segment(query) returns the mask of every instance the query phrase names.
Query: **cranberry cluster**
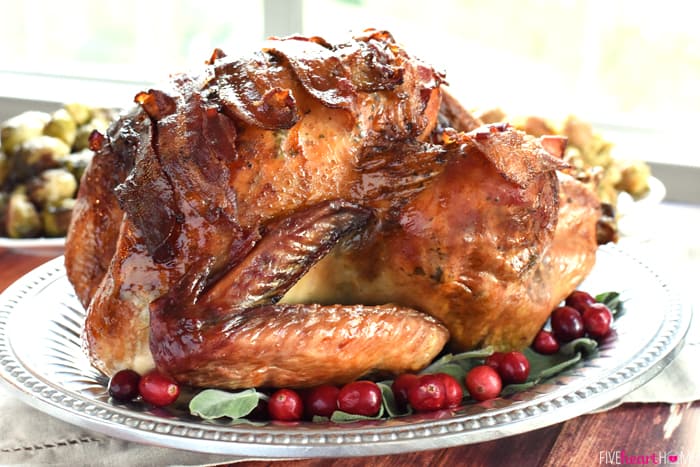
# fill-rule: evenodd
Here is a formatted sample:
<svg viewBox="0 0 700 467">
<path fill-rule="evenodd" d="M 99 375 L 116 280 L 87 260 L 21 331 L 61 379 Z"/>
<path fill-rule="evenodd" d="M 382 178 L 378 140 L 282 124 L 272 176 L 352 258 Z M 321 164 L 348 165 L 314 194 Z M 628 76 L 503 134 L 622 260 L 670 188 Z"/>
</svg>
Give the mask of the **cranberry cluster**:
<svg viewBox="0 0 700 467">
<path fill-rule="evenodd" d="M 142 376 L 134 370 L 128 369 L 119 371 L 113 375 L 109 382 L 108 391 L 111 397 L 117 400 L 124 402 L 132 401 L 139 396 L 146 402 L 158 407 L 163 407 L 171 404 L 177 399 L 180 393 L 180 389 L 177 383 L 170 377 L 155 370 L 149 372 Z"/>
<path fill-rule="evenodd" d="M 381 391 L 376 383 L 366 380 L 359 380 L 347 384 L 340 388 L 327 384 L 300 391 L 286 388 L 277 390 L 271 394 L 266 405 L 267 416 L 272 420 L 289 421 L 297 421 L 305 418 L 311 420 L 316 416 L 329 417 L 337 410 L 356 415 L 371 417 L 378 415 L 381 408 L 382 400 Z"/>
<path fill-rule="evenodd" d="M 408 403 L 415 411 L 424 412 L 457 407 L 463 399 L 463 390 L 456 378 L 446 373 L 440 373 L 421 375 L 406 373 L 397 377 L 392 384 L 392 390 L 398 409 L 402 411 L 406 410 Z"/>
<path fill-rule="evenodd" d="M 265 400 L 261 399 L 255 411 L 249 417 L 262 420 L 297 421 L 304 419 L 311 420 L 316 416 L 325 417 L 330 417 L 337 409 L 350 414 L 373 417 L 379 414 L 382 402 L 381 390 L 376 383 L 366 380 L 359 380 L 347 384 L 340 388 L 334 385 L 326 384 L 299 391 L 287 388 L 277 389 Z"/>
<path fill-rule="evenodd" d="M 290 389 L 279 389 L 270 396 L 267 405 L 267 414 L 271 420 L 295 421 L 305 419 L 311 420 L 316 416 L 329 417 L 337 410 L 353 415 L 375 417 L 380 413 L 382 402 L 381 390 L 376 383 L 366 380 L 358 380 L 347 384 L 339 388 L 332 385 L 321 385 L 307 390 L 297 391 Z M 399 409 L 405 411 L 409 403 L 417 411 L 430 411 L 455 407 L 461 403 L 463 396 L 463 390 L 457 379 L 445 373 L 418 375 L 406 373 L 397 377 L 392 384 L 392 391 Z"/>
<path fill-rule="evenodd" d="M 485 359 L 484 364 L 473 368 L 466 374 L 465 383 L 468 391 L 472 398 L 478 401 L 482 401 L 498 397 L 503 386 L 509 384 L 517 384 L 526 382 L 530 372 L 530 365 L 528 359 L 523 353 L 516 351 L 508 352 L 496 352 Z"/>
<path fill-rule="evenodd" d="M 538 332 L 532 344 L 532 348 L 540 354 L 552 354 L 557 352 L 562 344 L 586 336 L 598 340 L 603 338 L 610 333 L 613 316 L 611 310 L 604 304 L 596 301 L 594 297 L 584 291 L 576 290 L 567 297 L 564 305 L 555 309 L 550 316 L 551 331 L 543 329 Z"/>
</svg>

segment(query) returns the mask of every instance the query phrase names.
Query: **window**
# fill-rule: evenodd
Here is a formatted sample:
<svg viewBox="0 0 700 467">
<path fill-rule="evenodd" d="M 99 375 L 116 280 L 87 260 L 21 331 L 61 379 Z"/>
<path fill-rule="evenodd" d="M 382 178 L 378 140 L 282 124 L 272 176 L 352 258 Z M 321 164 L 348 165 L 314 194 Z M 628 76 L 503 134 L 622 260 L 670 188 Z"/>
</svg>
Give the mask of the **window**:
<svg viewBox="0 0 700 467">
<path fill-rule="evenodd" d="M 59 2 L 35 0 L 26 0 L 19 2 L 3 2 L 2 7 L 4 21 L 0 31 L 0 84 L 0 95 L 51 101 L 51 92 L 78 101 L 87 93 L 87 99 L 106 105 L 125 105 L 144 84 L 161 81 L 171 73 L 197 67 L 210 57 L 214 47 L 219 47 L 231 54 L 247 51 L 263 38 L 263 0 L 249 0 L 241 2 L 214 0 L 203 2 L 187 0 L 123 0 L 116 2 L 89 0 L 67 0 Z M 38 84 L 44 76 L 59 78 L 57 86 L 48 89 Z"/>
<path fill-rule="evenodd" d="M 695 16 L 683 13 L 689 4 L 681 0 L 671 0 L 662 4 L 629 0 L 552 0 L 487 2 L 476 0 L 425 1 L 421 0 L 392 0 L 388 1 L 350 0 L 340 1 L 304 0 L 304 32 L 329 36 L 370 26 L 387 29 L 411 51 L 446 71 L 448 80 L 455 93 L 465 105 L 480 108 L 499 107 L 513 114 L 537 114 L 560 119 L 573 112 L 594 123 L 613 138 L 630 157 L 700 166 L 700 148 L 672 147 L 679 134 L 691 132 L 691 122 L 700 122 L 700 34 Z"/>
<path fill-rule="evenodd" d="M 625 0 L 550 0 L 485 2 L 476 0 L 427 1 L 423 0 L 248 0 L 244 2 L 172 0 L 106 2 L 97 0 L 65 0 L 61 2 L 29 0 L 3 3 L 3 26 L 0 31 L 0 97 L 51 101 L 86 98 L 96 103 L 123 104 L 147 83 L 160 81 L 170 73 L 196 67 L 218 46 L 231 55 L 255 47 L 266 35 L 284 35 L 299 31 L 332 39 L 369 27 L 387 29 L 411 52 L 446 72 L 455 94 L 469 107 L 500 107 L 512 114 L 532 113 L 557 118 L 573 113 L 591 121 L 619 145 L 625 156 L 660 162 L 700 166 L 699 149 L 677 136 L 692 133 L 691 122 L 700 122 L 700 33 L 693 14 L 685 14 L 687 3 L 681 0 L 669 0 L 663 4 Z M 35 79 L 49 76 L 62 78 L 59 85 L 35 85 Z"/>
<path fill-rule="evenodd" d="M 186 0 L 159 0 L 144 2 L 140 0 L 123 0 L 116 2 L 85 0 L 69 0 L 58 2 L 25 0 L 21 2 L 6 2 L 3 6 L 3 16 L 17 21 L 5 21 L 0 31 L 0 38 L 5 46 L 1 49 L 3 68 L 63 75 L 74 75 L 125 80 L 151 81 L 161 79 L 162 75 L 182 68 L 195 66 L 208 58 L 214 44 L 242 51 L 263 35 L 262 1 L 231 2 L 224 0 L 211 0 L 205 3 Z"/>
</svg>

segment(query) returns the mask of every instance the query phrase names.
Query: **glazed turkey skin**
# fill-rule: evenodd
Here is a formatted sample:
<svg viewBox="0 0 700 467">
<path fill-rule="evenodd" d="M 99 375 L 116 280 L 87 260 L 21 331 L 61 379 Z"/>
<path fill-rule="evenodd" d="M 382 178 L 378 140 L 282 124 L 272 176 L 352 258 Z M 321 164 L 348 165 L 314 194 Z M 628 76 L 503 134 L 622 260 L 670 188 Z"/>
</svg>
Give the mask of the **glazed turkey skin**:
<svg viewBox="0 0 700 467">
<path fill-rule="evenodd" d="M 318 38 L 294 37 L 267 41 L 261 50 L 243 58 L 230 58 L 218 49 L 200 73 L 174 75 L 166 86 L 137 94 L 137 107 L 112 125 L 105 135 L 92 135 L 91 146 L 96 153 L 81 185 L 66 247 L 65 263 L 69 278 L 87 311 L 83 342 L 93 365 L 108 375 L 126 367 L 142 372 L 154 367 L 189 385 L 229 388 L 257 386 L 308 386 L 325 382 L 340 384 L 367 374 L 416 371 L 434 359 L 449 337 L 444 325 L 428 315 L 396 305 L 376 307 L 355 306 L 275 305 L 280 298 L 313 264 L 339 242 L 361 237 L 365 226 L 385 220 L 436 175 L 445 163 L 444 148 L 429 141 L 439 114 L 442 75 L 405 52 L 386 31 L 368 31 L 343 44 L 331 45 Z M 278 331 L 256 328 L 274 317 Z"/>
<path fill-rule="evenodd" d="M 527 347 L 555 305 L 581 282 L 594 265 L 599 204 L 590 188 L 562 172 L 566 167 L 550 140 L 531 137 L 504 124 L 482 126 L 446 89 L 443 75 L 409 54 L 387 32 L 371 30 L 335 46 L 318 37 L 273 38 L 247 57 L 228 57 L 218 49 L 200 72 L 174 75 L 166 85 L 137 94 L 136 107 L 116 121 L 104 135 L 93 133 L 90 144 L 96 155 L 83 178 L 66 245 L 65 263 L 68 276 L 87 312 L 83 342 L 92 364 L 108 376 L 125 367 L 143 372 L 155 367 L 185 385 L 234 389 L 250 387 L 307 387 L 325 383 L 341 384 L 372 374 L 390 375 L 421 370 L 447 346 L 460 351 L 490 344 L 500 350 Z"/>
<path fill-rule="evenodd" d="M 467 133 L 454 133 L 447 137 L 448 162 L 444 171 L 432 181 L 430 187 L 418 194 L 402 208 L 396 222 L 383 224 L 368 235 L 369 240 L 360 247 L 351 249 L 338 247 L 317 264 L 285 297 L 286 302 L 345 303 L 383 303 L 391 301 L 425 312 L 439 319 L 450 330 L 450 348 L 455 352 L 490 346 L 499 351 L 521 350 L 529 345 L 554 308 L 584 280 L 594 266 L 597 247 L 596 225 L 600 216 L 600 204 L 591 188 L 563 172 L 567 168 L 560 158 L 546 150 L 540 140 L 502 124 L 479 127 Z"/>
</svg>

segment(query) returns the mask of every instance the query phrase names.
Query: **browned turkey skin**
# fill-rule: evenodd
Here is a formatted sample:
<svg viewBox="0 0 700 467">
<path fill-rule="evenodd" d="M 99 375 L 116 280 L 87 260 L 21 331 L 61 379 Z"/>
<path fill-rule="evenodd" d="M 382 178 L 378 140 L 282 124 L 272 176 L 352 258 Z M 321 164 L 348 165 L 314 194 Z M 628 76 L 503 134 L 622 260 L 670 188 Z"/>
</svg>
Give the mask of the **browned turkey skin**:
<svg viewBox="0 0 700 467">
<path fill-rule="evenodd" d="M 448 161 L 444 171 L 425 189 L 404 206 L 396 222 L 384 224 L 367 235 L 369 240 L 356 249 L 336 249 L 317 264 L 284 298 L 289 302 L 339 303 L 383 303 L 391 301 L 430 313 L 446 325 L 450 332 L 452 349 L 459 351 L 491 345 L 500 350 L 521 349 L 528 346 L 555 306 L 583 280 L 593 266 L 597 247 L 596 232 L 599 204 L 591 190 L 572 178 L 555 170 L 564 168 L 563 162 L 543 149 L 540 141 L 502 125 L 479 128 L 469 133 L 453 133 L 446 137 Z"/>
<path fill-rule="evenodd" d="M 384 221 L 438 173 L 445 161 L 443 147 L 427 142 L 439 113 L 441 76 L 400 49 L 388 33 L 373 31 L 335 47 L 317 39 L 294 38 L 268 41 L 263 50 L 245 59 L 230 59 L 217 52 L 201 75 L 174 75 L 168 89 L 144 92 L 135 97 L 139 107 L 113 125 L 104 137 L 93 137 L 94 160 L 86 175 L 66 247 L 66 269 L 87 312 L 84 340 L 93 364 L 107 374 L 129 367 L 142 371 L 155 365 L 185 383 L 218 387 L 275 386 L 305 386 L 325 381 L 342 383 L 373 371 L 394 373 L 423 367 L 442 349 L 448 337 L 445 327 L 427 314 L 392 305 L 377 307 L 339 306 L 330 307 L 274 305 L 290 286 L 338 241 L 358 241 L 367 225 Z"/>
<path fill-rule="evenodd" d="M 329 382 L 340 384 L 373 372 L 394 373 L 419 370 L 433 359 L 450 339 L 456 349 L 491 343 L 500 347 L 522 347 L 529 342 L 556 298 L 569 291 L 589 272 L 596 250 L 587 233 L 597 220 L 597 204 L 582 184 L 556 175 L 563 164 L 537 141 L 504 125 L 481 127 L 441 85 L 443 77 L 402 50 L 387 32 L 370 31 L 334 47 L 319 38 L 295 37 L 268 41 L 262 51 L 243 59 L 230 59 L 218 50 L 200 75 L 175 75 L 167 88 L 137 94 L 138 107 L 90 141 L 96 154 L 81 186 L 66 247 L 66 270 L 87 311 L 84 344 L 93 364 L 107 375 L 125 367 L 143 371 L 155 366 L 185 384 L 236 389 L 254 386 L 301 387 Z M 559 227 L 563 216 L 578 222 L 578 229 Z"/>
</svg>

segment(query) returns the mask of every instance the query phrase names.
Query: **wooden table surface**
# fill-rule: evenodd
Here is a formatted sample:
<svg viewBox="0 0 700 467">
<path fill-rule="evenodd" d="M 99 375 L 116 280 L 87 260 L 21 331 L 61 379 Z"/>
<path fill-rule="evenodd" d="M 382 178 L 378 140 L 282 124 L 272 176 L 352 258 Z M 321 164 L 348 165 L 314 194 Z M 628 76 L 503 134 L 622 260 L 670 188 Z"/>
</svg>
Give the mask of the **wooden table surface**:
<svg viewBox="0 0 700 467">
<path fill-rule="evenodd" d="M 583 416 L 555 425 L 527 433 L 498 440 L 446 449 L 374 457 L 238 463 L 234 465 L 262 466 L 268 464 L 276 467 L 329 466 L 401 466 L 405 465 L 494 466 L 569 466 L 662 464 L 700 465 L 700 402 L 685 404 L 625 404 L 609 411 Z M 34 256 L 0 249 L 0 291 L 22 275 L 51 258 L 46 256 Z"/>
</svg>

